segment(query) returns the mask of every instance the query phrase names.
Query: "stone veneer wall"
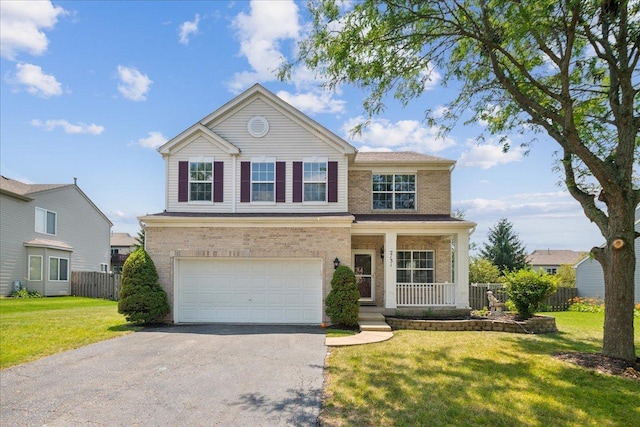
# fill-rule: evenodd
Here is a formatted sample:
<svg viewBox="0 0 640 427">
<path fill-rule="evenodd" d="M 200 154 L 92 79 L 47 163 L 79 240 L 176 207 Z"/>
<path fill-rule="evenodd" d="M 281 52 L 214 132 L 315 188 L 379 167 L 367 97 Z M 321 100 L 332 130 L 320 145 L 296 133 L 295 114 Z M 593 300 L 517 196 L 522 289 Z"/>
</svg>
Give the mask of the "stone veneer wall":
<svg viewBox="0 0 640 427">
<path fill-rule="evenodd" d="M 324 312 L 324 299 L 330 291 L 330 283 L 334 271 L 333 261 L 337 256 L 343 265 L 351 266 L 351 236 L 349 227 L 249 227 L 245 228 L 183 227 L 146 227 L 146 249 L 153 260 L 158 271 L 160 284 L 167 293 L 172 307 L 174 299 L 173 268 L 175 257 L 217 258 L 322 258 L 324 269 L 323 296 L 323 321 L 329 321 Z M 173 318 L 173 311 L 165 318 L 170 322 Z"/>
<path fill-rule="evenodd" d="M 530 334 L 539 334 L 556 332 L 557 329 L 554 317 L 546 316 L 536 316 L 525 321 L 512 321 L 496 319 L 443 320 L 420 320 L 386 317 L 386 322 L 395 330 L 401 329 L 433 331 L 491 331 Z"/>
</svg>

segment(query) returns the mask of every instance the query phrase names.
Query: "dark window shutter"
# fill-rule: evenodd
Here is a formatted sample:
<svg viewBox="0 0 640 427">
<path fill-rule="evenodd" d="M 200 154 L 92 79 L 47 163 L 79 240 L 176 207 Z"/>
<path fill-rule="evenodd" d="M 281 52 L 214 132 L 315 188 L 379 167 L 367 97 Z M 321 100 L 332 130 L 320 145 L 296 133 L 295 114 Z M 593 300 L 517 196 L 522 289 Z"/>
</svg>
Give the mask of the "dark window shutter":
<svg viewBox="0 0 640 427">
<path fill-rule="evenodd" d="M 213 202 L 223 202 L 224 198 L 223 182 L 224 170 L 224 163 L 221 161 L 216 161 L 213 165 Z"/>
<path fill-rule="evenodd" d="M 179 161 L 178 164 L 178 202 L 188 202 L 189 196 L 189 161 Z"/>
<path fill-rule="evenodd" d="M 240 188 L 241 192 L 240 201 L 243 202 L 250 202 L 251 188 L 251 162 L 241 162 L 241 183 Z"/>
<path fill-rule="evenodd" d="M 276 202 L 281 203 L 285 202 L 286 182 L 286 162 L 276 162 L 276 170 L 275 176 L 276 180 L 275 191 L 275 196 Z"/>
<path fill-rule="evenodd" d="M 303 162 L 293 162 L 293 189 L 292 187 L 293 193 L 293 202 L 302 202 L 303 186 Z"/>
<path fill-rule="evenodd" d="M 338 202 L 338 162 L 334 161 L 330 161 L 328 164 L 328 202 Z"/>
</svg>

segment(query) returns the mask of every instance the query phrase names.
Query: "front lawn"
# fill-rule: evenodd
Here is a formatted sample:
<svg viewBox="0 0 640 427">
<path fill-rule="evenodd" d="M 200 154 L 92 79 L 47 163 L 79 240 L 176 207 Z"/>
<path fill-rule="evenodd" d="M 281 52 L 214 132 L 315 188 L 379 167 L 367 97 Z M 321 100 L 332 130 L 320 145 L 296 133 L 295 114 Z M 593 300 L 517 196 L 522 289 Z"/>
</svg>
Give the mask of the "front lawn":
<svg viewBox="0 0 640 427">
<path fill-rule="evenodd" d="M 448 332 L 396 331 L 393 340 L 370 345 L 332 348 L 327 360 L 327 396 L 320 416 L 324 426 L 596 426 L 632 426 L 640 419 L 640 381 L 597 373 L 551 357 L 557 352 L 598 352 L 601 348 L 603 315 L 596 313 L 560 312 L 548 314 L 554 315 L 560 332 L 546 335 L 520 335 L 495 332 Z M 640 351 L 640 318 L 635 318 L 636 349 Z"/>
<path fill-rule="evenodd" d="M 47 298 L 19 299 L 0 298 L 0 369 L 35 360 L 39 358 L 125 334 L 135 330 L 117 311 L 117 302 L 106 300 L 77 297 L 51 297 Z"/>
</svg>

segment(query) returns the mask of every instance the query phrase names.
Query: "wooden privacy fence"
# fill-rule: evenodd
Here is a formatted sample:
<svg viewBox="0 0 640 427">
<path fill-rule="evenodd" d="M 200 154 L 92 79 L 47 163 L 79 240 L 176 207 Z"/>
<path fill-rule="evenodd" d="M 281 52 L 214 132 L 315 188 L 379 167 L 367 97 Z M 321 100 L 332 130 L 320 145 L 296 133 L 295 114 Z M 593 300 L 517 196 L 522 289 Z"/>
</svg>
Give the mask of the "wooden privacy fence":
<svg viewBox="0 0 640 427">
<path fill-rule="evenodd" d="M 470 305 L 473 310 L 479 310 L 488 306 L 487 291 L 491 290 L 493 294 L 499 301 L 504 302 L 509 298 L 502 284 L 471 284 L 469 287 L 469 297 Z M 559 287 L 556 293 L 552 294 L 543 304 L 543 308 L 547 311 L 564 311 L 568 309 L 571 299 L 577 297 L 577 288 Z"/>
<path fill-rule="evenodd" d="M 81 296 L 93 298 L 100 298 L 114 300 L 118 300 L 121 287 L 121 274 L 98 272 L 72 271 L 71 276 L 71 281 L 72 295 L 77 296 Z"/>
</svg>

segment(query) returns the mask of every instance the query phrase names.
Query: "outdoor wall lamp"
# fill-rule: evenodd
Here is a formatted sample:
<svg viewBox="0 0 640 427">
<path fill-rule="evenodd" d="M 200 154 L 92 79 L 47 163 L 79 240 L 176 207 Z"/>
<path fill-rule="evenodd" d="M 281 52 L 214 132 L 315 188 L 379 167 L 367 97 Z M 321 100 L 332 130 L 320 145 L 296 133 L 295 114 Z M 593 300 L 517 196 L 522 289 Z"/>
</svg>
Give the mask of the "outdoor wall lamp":
<svg viewBox="0 0 640 427">
<path fill-rule="evenodd" d="M 380 258 L 383 259 L 384 259 L 384 246 L 382 246 L 380 252 Z"/>
<path fill-rule="evenodd" d="M 337 269 L 340 265 L 340 260 L 336 257 L 333 262 L 334 268 L 335 269 Z"/>
</svg>

